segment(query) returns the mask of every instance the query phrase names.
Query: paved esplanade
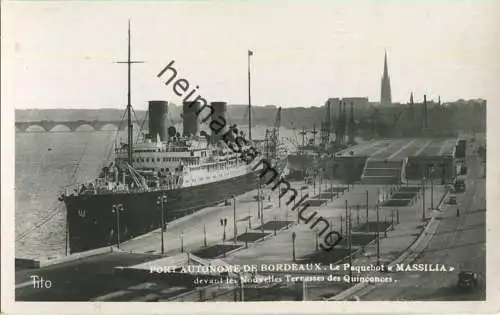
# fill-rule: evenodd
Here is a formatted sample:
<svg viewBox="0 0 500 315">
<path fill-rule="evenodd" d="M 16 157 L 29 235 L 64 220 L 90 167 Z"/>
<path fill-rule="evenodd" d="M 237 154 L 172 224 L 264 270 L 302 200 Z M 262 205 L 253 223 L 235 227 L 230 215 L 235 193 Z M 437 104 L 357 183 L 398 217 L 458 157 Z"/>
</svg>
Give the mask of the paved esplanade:
<svg viewBox="0 0 500 315">
<path fill-rule="evenodd" d="M 273 238 L 249 248 L 235 253 L 225 260 L 231 264 L 261 264 L 292 263 L 292 243 L 291 236 L 292 230 L 296 232 L 296 249 L 297 257 L 309 255 L 315 252 L 315 233 L 305 224 L 299 224 L 288 230 L 283 231 Z M 381 232 L 380 249 L 380 262 L 385 263 L 394 260 L 416 239 L 425 223 L 421 221 L 422 213 L 422 197 L 411 206 L 399 208 L 400 216 L 400 223 L 396 225 L 394 231 L 388 231 L 386 236 Z M 376 217 L 375 207 L 377 186 L 355 185 L 354 189 L 343 198 L 337 199 L 333 202 L 319 208 L 315 208 L 321 215 L 329 220 L 334 219 L 334 226 L 336 230 L 340 229 L 340 216 L 345 214 L 345 198 L 349 205 L 365 204 L 366 192 L 367 188 L 369 192 L 369 221 L 375 221 Z M 346 288 L 345 283 L 320 283 L 308 284 L 307 291 L 307 299 L 318 299 L 322 296 L 332 296 Z M 353 260 L 353 265 L 367 266 L 376 264 L 376 250 L 375 241 L 365 247 L 365 255 Z M 435 188 L 433 204 L 437 205 L 444 192 L 443 187 Z M 389 220 L 390 208 L 380 208 L 380 221 Z M 362 206 L 359 212 L 360 223 L 366 222 L 366 209 Z M 351 211 L 353 226 L 357 225 L 357 211 L 355 206 Z M 426 191 L 426 209 L 430 209 L 430 187 Z M 306 273 L 301 271 L 288 273 L 302 275 Z M 335 274 L 340 272 L 322 272 L 328 274 Z M 427 211 L 425 216 L 429 217 L 431 213 Z M 339 273 L 346 275 L 345 270 Z"/>
<path fill-rule="evenodd" d="M 280 233 L 275 237 L 265 242 L 256 245 L 249 249 L 237 252 L 226 259 L 232 264 L 241 264 L 248 263 L 257 264 L 280 263 L 292 263 L 292 255 L 291 250 L 292 246 L 291 233 L 296 231 L 296 256 L 301 257 L 309 255 L 316 251 L 315 230 L 310 228 L 311 223 L 307 224 L 302 223 L 294 226 L 291 230 Z M 358 215 L 360 224 L 366 223 L 366 194 L 367 190 L 369 202 L 368 213 L 369 221 L 376 221 L 376 215 L 375 206 L 378 196 L 379 190 L 384 191 L 384 188 L 388 189 L 388 187 L 369 185 L 354 185 L 350 192 L 346 192 L 345 195 L 335 199 L 319 207 L 312 207 L 304 213 L 304 216 L 314 211 L 330 222 L 333 222 L 333 226 L 336 231 L 341 231 L 341 221 L 345 224 L 345 200 L 350 208 L 351 218 L 353 227 L 357 225 Z M 404 229 L 403 234 L 416 233 L 420 232 L 417 226 L 421 224 L 421 216 L 422 210 L 421 201 L 410 207 L 400 207 L 400 220 L 402 225 L 408 222 L 408 226 Z M 379 213 L 380 221 L 391 221 L 391 210 L 396 208 L 389 208 L 381 207 Z M 434 187 L 434 206 L 438 203 L 442 195 L 442 188 Z M 409 241 L 413 240 L 416 237 L 410 234 Z M 316 229 L 321 230 L 324 225 L 318 225 Z M 426 203 L 430 206 L 430 198 L 427 197 Z M 342 227 L 342 234 L 345 235 L 345 227 Z M 430 187 L 427 192 L 426 196 L 430 196 Z M 358 213 L 357 205 L 360 205 Z M 370 251 L 373 249 L 366 249 Z"/>
<path fill-rule="evenodd" d="M 222 243 L 224 230 L 220 223 L 220 218 L 227 218 L 226 235 L 226 240 L 232 239 L 234 235 L 233 222 L 233 205 L 212 207 L 202 210 L 192 215 L 168 224 L 167 231 L 165 235 L 165 250 L 168 255 L 179 253 L 181 248 L 181 238 L 184 250 L 194 251 L 203 247 L 205 230 L 208 246 Z M 373 212 L 379 189 L 384 192 L 389 187 L 354 185 L 353 189 L 338 198 L 327 206 L 323 206 L 319 209 L 313 208 L 320 211 L 327 218 L 333 218 L 345 214 L 345 199 L 351 205 L 360 204 L 364 208 L 366 204 L 366 191 L 368 190 L 370 212 Z M 257 203 L 254 198 L 257 194 L 256 190 L 236 197 L 236 217 L 238 234 L 253 230 L 259 226 L 261 221 L 257 215 Z M 277 190 L 273 192 L 269 189 L 264 189 L 265 196 L 271 196 L 271 200 L 265 199 L 264 204 L 264 221 L 283 220 L 297 221 L 297 211 L 291 211 L 293 203 L 286 207 L 287 196 L 281 200 L 281 209 L 279 206 Z M 121 244 L 120 248 L 125 251 L 140 252 L 159 252 L 161 242 L 159 229 L 152 232 Z M 299 228 L 304 230 L 297 235 L 297 256 L 301 255 L 315 244 L 314 233 L 307 226 L 302 224 Z M 301 192 L 303 197 L 308 193 L 310 198 L 319 193 L 319 183 L 316 188 L 312 185 Z M 303 183 L 293 181 L 292 186 L 299 190 Z M 326 181 L 322 185 L 322 193 L 331 187 Z M 275 259 L 281 260 L 292 257 L 287 251 L 285 257 L 279 258 L 280 254 Z M 336 229 L 340 230 L 338 222 L 334 222 Z M 256 253 L 260 258 L 263 253 Z M 302 197 L 299 192 L 298 200 Z M 268 259 L 272 260 L 272 254 Z M 250 217 L 250 228 L 248 217 Z M 230 240 L 225 242 L 231 244 Z"/>
<path fill-rule="evenodd" d="M 451 205 L 447 206 L 437 231 L 426 249 L 414 263 L 444 264 L 457 267 L 455 272 L 403 272 L 394 274 L 395 279 L 400 280 L 396 283 L 380 286 L 364 295 L 360 294 L 362 300 L 485 300 L 486 275 L 485 271 L 486 265 L 485 255 L 486 247 L 486 236 L 485 225 L 486 211 L 485 180 L 482 176 L 482 166 L 472 147 L 469 151 L 467 185 L 466 191 L 462 194 L 457 194 L 457 205 Z M 470 270 L 480 275 L 479 288 L 467 292 L 458 290 L 457 285 L 457 275 L 460 270 Z M 460 217 L 456 216 L 456 208 L 460 209 Z"/>
<path fill-rule="evenodd" d="M 294 226 L 290 229 L 281 231 L 267 240 L 242 249 L 229 255 L 223 259 L 227 264 L 238 265 L 246 264 L 263 265 L 289 264 L 293 263 L 291 232 L 296 231 L 296 255 L 298 259 L 316 252 L 315 232 L 309 228 L 309 225 L 303 223 Z M 400 212 L 400 224 L 396 225 L 395 231 L 387 231 L 387 237 L 381 232 L 380 251 L 380 258 L 382 262 L 391 261 L 401 254 L 418 236 L 424 223 L 421 219 L 422 215 L 422 197 L 418 199 L 413 205 L 399 208 Z M 357 225 L 357 203 L 362 205 L 359 212 L 359 219 L 361 224 L 366 221 L 366 193 L 368 189 L 369 205 L 369 221 L 375 221 L 376 217 L 375 206 L 379 189 L 388 188 L 370 185 L 354 185 L 354 188 L 325 205 L 312 208 L 329 221 L 333 220 L 335 229 L 340 231 L 340 216 L 345 216 L 345 199 L 351 207 L 352 225 Z M 308 299 L 316 299 L 321 295 L 327 295 L 331 296 L 346 288 L 345 283 L 317 283 L 308 285 L 307 292 Z M 353 264 L 358 265 L 376 264 L 376 248 L 373 241 L 366 249 L 365 256 L 355 260 Z M 390 221 L 390 209 L 382 207 L 380 211 L 380 221 Z M 440 187 L 435 187 L 433 204 L 437 205 L 442 196 L 444 190 Z M 327 274 L 332 272 L 305 271 L 285 272 L 292 275 L 319 274 Z M 267 216 L 281 215 L 282 219 L 287 215 L 283 209 L 275 209 Z M 214 299 L 220 301 L 231 300 L 233 295 L 222 295 Z M 430 208 L 430 188 L 427 188 L 426 209 Z M 288 218 L 292 220 L 295 213 L 289 214 Z M 262 274 L 271 274 L 268 272 L 258 272 Z M 430 216 L 430 211 L 426 211 L 426 215 Z M 283 272 L 277 272 L 274 274 L 283 274 Z"/>
<path fill-rule="evenodd" d="M 193 252 L 204 247 L 205 233 L 208 246 L 223 243 L 222 237 L 224 229 L 220 224 L 220 218 L 227 218 L 226 233 L 227 237 L 226 244 L 232 244 L 230 240 L 233 236 L 233 205 L 208 208 L 168 224 L 165 240 L 166 255 L 171 256 L 181 252 L 181 242 L 184 251 L 189 250 Z M 315 231 L 311 230 L 308 224 L 303 223 L 281 231 L 264 241 L 242 249 L 223 258 L 228 264 L 249 264 L 292 263 L 292 231 L 296 231 L 296 253 L 297 259 L 316 252 L 316 244 Z M 332 223 L 335 230 L 340 231 L 340 216 L 345 216 L 345 200 L 351 208 L 353 226 L 357 226 L 358 214 L 361 224 L 366 220 L 366 194 L 368 190 L 369 217 L 370 221 L 375 221 L 375 204 L 380 190 L 383 195 L 390 190 L 391 186 L 361 185 L 356 184 L 350 191 L 319 207 L 311 207 L 310 211 L 315 211 Z M 421 220 L 422 203 L 420 197 L 413 205 L 399 208 L 400 223 L 395 226 L 395 231 L 387 231 L 387 237 L 380 240 L 381 260 L 392 259 L 407 247 L 417 236 L 423 224 Z M 258 227 L 261 221 L 257 216 L 256 190 L 236 197 L 236 217 L 238 234 Z M 287 207 L 284 198 L 279 206 L 277 191 L 272 192 L 267 188 L 264 193 L 272 198 L 264 200 L 264 221 L 282 220 L 297 221 L 297 211 L 291 211 L 291 205 Z M 122 251 L 137 253 L 160 254 L 161 242 L 159 229 L 138 238 L 122 243 L 120 247 Z M 320 295 L 328 294 L 332 295 L 339 291 L 343 286 L 327 285 L 308 288 L 308 296 L 313 299 Z M 366 247 L 366 256 L 362 263 L 374 262 L 375 248 L 372 244 Z M 317 195 L 320 189 L 318 183 L 315 188 L 312 184 L 302 192 L 302 196 L 308 193 L 310 197 Z M 144 293 L 133 284 L 135 297 L 151 295 L 151 286 L 146 286 Z M 382 207 L 380 214 L 380 221 L 390 221 L 390 210 Z M 434 206 L 438 203 L 441 196 L 439 187 L 434 187 Z M 428 186 L 425 209 L 430 207 L 430 189 Z M 321 193 L 330 188 L 330 183 L 324 182 L 321 186 Z M 121 263 L 115 259 L 114 266 L 132 265 L 129 263 Z M 127 290 L 128 285 L 123 283 L 124 287 L 117 287 L 115 291 Z M 295 181 L 292 186 L 299 188 L 304 183 Z M 74 281 L 72 286 L 78 287 L 78 281 Z M 112 294 L 113 290 L 102 294 Z M 361 211 L 356 210 L 359 203 Z M 90 291 L 86 296 L 93 296 Z M 332 183 L 333 187 L 340 185 Z M 141 257 L 141 262 L 146 259 Z"/>
</svg>

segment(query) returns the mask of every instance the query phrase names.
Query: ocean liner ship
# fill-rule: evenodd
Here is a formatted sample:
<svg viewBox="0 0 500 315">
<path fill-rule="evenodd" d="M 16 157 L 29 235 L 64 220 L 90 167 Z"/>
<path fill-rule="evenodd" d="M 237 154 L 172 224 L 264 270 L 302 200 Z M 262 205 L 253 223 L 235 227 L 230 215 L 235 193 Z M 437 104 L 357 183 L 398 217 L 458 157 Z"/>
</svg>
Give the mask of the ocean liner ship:
<svg viewBox="0 0 500 315">
<path fill-rule="evenodd" d="M 115 149 L 113 162 L 104 167 L 99 177 L 90 183 L 80 184 L 72 192 L 63 194 L 60 199 L 65 202 L 67 213 L 67 235 L 70 252 L 74 253 L 107 246 L 127 240 L 161 227 L 165 228 L 165 223 L 189 214 L 208 206 L 217 204 L 236 195 L 257 188 L 263 163 L 258 158 L 249 164 L 238 154 L 230 150 L 221 137 L 224 132 L 209 134 L 200 130 L 198 115 L 201 104 L 189 102 L 183 104 L 183 128 L 182 135 L 172 126 L 168 126 L 168 104 L 164 101 L 149 101 L 149 135 L 139 143 L 132 143 L 132 131 L 130 93 L 130 43 L 130 29 L 129 27 L 128 88 L 128 143 Z M 214 110 L 213 117 L 225 117 L 227 106 L 225 102 L 215 102 L 210 104 Z"/>
</svg>

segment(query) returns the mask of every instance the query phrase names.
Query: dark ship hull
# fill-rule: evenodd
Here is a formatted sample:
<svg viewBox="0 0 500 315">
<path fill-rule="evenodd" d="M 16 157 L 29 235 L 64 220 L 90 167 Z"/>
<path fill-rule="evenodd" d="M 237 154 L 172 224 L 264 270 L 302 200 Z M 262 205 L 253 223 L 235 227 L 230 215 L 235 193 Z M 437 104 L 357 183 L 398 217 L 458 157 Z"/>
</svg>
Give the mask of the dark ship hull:
<svg viewBox="0 0 500 315">
<path fill-rule="evenodd" d="M 64 198 L 67 214 L 69 245 L 71 253 L 80 252 L 116 244 L 118 239 L 117 230 L 117 224 L 120 229 L 119 238 L 120 242 L 125 241 L 161 227 L 161 210 L 157 203 L 157 198 L 163 194 L 167 194 L 167 201 L 164 207 L 165 223 L 195 212 L 203 208 L 217 204 L 234 195 L 242 194 L 256 188 L 259 180 L 259 170 L 245 175 L 214 183 L 165 191 L 154 191 L 138 193 L 115 193 L 95 195 L 71 195 Z M 113 210 L 113 205 L 122 204 L 124 209 L 119 214 L 119 225 L 117 221 L 117 217 Z"/>
</svg>

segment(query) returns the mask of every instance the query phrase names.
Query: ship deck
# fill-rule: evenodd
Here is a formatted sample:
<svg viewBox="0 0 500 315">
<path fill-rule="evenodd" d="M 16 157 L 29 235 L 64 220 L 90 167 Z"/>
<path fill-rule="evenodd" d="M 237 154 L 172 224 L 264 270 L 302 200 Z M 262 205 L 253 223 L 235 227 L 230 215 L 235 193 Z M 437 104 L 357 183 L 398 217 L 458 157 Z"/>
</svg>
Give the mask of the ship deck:
<svg viewBox="0 0 500 315">
<path fill-rule="evenodd" d="M 366 156 L 373 159 L 396 160 L 407 157 L 428 156 L 443 156 L 452 155 L 456 141 L 454 138 L 440 139 L 436 139 L 426 138 L 422 139 L 408 138 L 403 138 L 399 139 L 386 139 L 364 142 L 348 148 L 340 152 L 339 156 L 352 156 L 357 157 Z"/>
</svg>

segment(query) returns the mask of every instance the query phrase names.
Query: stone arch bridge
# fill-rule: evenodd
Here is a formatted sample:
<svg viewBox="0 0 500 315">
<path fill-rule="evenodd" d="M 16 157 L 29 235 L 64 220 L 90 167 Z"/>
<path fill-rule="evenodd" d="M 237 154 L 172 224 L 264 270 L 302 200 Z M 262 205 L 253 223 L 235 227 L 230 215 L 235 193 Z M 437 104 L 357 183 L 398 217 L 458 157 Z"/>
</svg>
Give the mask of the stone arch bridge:
<svg viewBox="0 0 500 315">
<path fill-rule="evenodd" d="M 114 129 L 119 130 L 125 130 L 127 127 L 127 121 L 121 121 L 117 120 L 99 121 L 96 120 L 92 121 L 83 120 L 73 121 L 62 121 L 40 120 L 42 121 L 19 122 L 15 122 L 16 132 L 30 132 L 28 129 L 35 126 L 40 127 L 46 132 L 54 131 L 52 130 L 56 127 L 61 126 L 67 127 L 69 130 L 65 130 L 61 132 L 75 132 L 79 128 L 83 126 L 90 126 L 93 131 L 99 131 L 104 130 L 104 127 L 114 126 Z M 144 128 L 148 128 L 148 121 L 146 120 L 145 122 L 134 120 L 133 124 L 141 126 Z"/>
</svg>

